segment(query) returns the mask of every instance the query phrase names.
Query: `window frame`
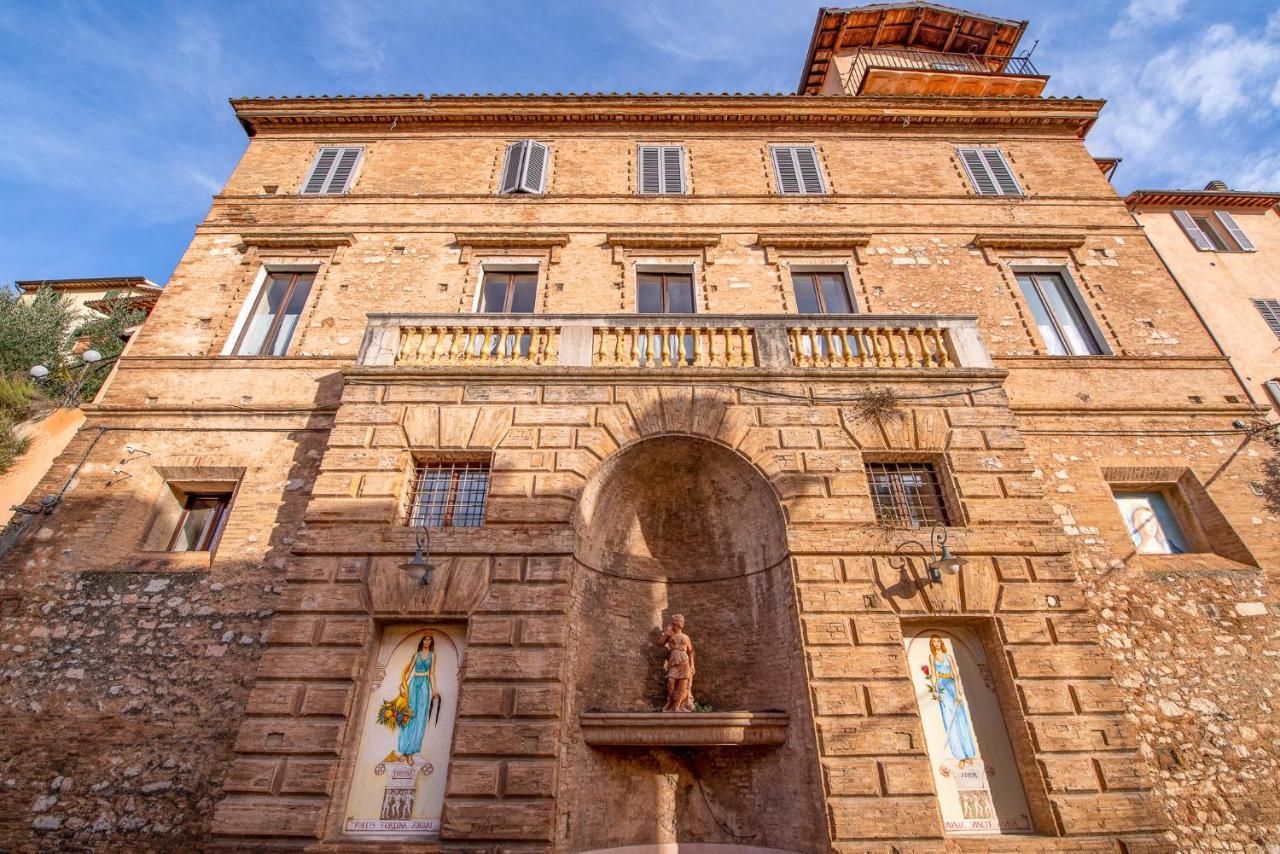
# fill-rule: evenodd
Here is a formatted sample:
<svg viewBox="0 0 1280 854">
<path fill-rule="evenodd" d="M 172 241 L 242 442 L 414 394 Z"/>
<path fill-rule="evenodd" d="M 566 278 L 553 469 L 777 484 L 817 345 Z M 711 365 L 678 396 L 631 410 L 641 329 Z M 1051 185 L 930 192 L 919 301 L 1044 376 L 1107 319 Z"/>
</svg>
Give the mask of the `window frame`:
<svg viewBox="0 0 1280 854">
<path fill-rule="evenodd" d="M 663 195 L 689 195 L 689 175 L 688 154 L 686 146 L 679 143 L 638 143 L 636 150 L 636 195 L 648 196 Z M 646 149 L 656 150 L 658 158 L 658 177 L 659 189 L 655 191 L 647 191 L 644 187 L 644 153 Z M 679 155 L 680 187 L 672 191 L 667 185 L 667 176 L 665 166 L 665 152 L 670 149 L 678 150 Z"/>
<path fill-rule="evenodd" d="M 658 317 L 662 316 L 698 314 L 697 284 L 696 270 L 692 266 L 646 265 L 637 265 L 635 269 L 635 315 Z M 640 296 L 641 276 L 654 275 L 662 277 L 662 310 L 658 312 L 645 312 L 640 309 Z M 688 278 L 691 310 L 687 312 L 670 312 L 666 307 L 669 303 L 669 292 L 666 282 L 668 277 L 681 276 Z"/>
<path fill-rule="evenodd" d="M 289 348 L 293 346 L 295 331 L 302 326 L 302 318 L 316 290 L 319 277 L 319 267 L 306 266 L 268 267 L 264 266 L 247 298 L 223 353 L 225 355 L 248 358 L 287 358 Z M 239 352 L 259 303 L 266 297 L 270 283 L 276 275 L 288 275 L 293 278 L 280 305 L 287 307 L 297 286 L 298 277 L 310 275 L 311 279 L 308 292 L 298 316 L 298 324 L 281 354 L 263 353 L 274 341 L 279 332 L 284 312 L 276 313 L 257 353 L 251 354 Z"/>
<path fill-rule="evenodd" d="M 1172 551 L 1168 553 L 1148 552 L 1138 552 L 1136 545 L 1132 546 L 1135 554 L 1153 558 L 1172 557 L 1179 555 L 1211 554 L 1215 552 L 1203 526 L 1178 482 L 1158 481 L 1107 481 L 1116 515 L 1120 522 L 1121 529 L 1125 531 L 1127 541 L 1132 545 L 1132 533 L 1120 507 L 1119 500 L 1121 495 L 1157 494 L 1162 498 L 1178 528 L 1178 532 L 1185 544 L 1185 551 Z"/>
<path fill-rule="evenodd" d="M 831 195 L 830 185 L 824 173 L 820 150 L 816 143 L 768 143 L 769 159 L 772 165 L 772 174 L 775 190 L 779 196 L 826 196 Z M 818 190 L 807 190 L 802 177 L 799 158 L 794 152 L 798 149 L 810 149 L 813 153 Z M 782 150 L 788 152 L 796 172 L 798 191 L 790 192 L 783 188 L 781 174 L 779 168 L 779 154 Z"/>
<path fill-rule="evenodd" d="M 1018 179 L 1010 159 L 1001 145 L 956 145 L 954 151 L 968 179 L 971 190 L 981 198 L 1023 198 L 1027 196 L 1026 190 Z M 999 178 L 992 169 L 986 158 L 981 152 L 995 151 L 1015 190 L 1010 192 L 1001 186 Z M 983 193 L 980 183 L 965 155 L 966 151 L 979 152 L 978 156 L 984 171 L 984 178 L 989 180 L 995 192 L 991 193 Z"/>
<path fill-rule="evenodd" d="M 952 527 L 961 523 L 958 505 L 949 491 L 944 467 L 939 459 L 931 457 L 876 457 L 863 458 L 864 472 L 867 479 L 868 492 L 877 525 L 902 530 L 928 528 L 933 526 Z M 912 520 L 911 505 L 902 479 L 904 475 L 920 473 L 910 469 L 923 469 L 929 473 L 932 487 L 931 491 L 937 513 L 936 518 L 922 520 L 918 525 Z M 877 496 L 875 482 L 876 475 L 897 475 L 888 482 L 893 506 L 882 513 L 882 505 Z"/>
<path fill-rule="evenodd" d="M 366 149 L 364 145 L 323 145 L 317 151 L 311 166 L 306 172 L 298 195 L 309 196 L 337 196 L 349 194 L 355 183 L 364 160 Z M 331 189 L 331 184 L 344 152 L 354 149 L 357 153 L 356 159 L 342 189 L 336 192 Z M 308 192 L 307 187 L 311 183 L 325 151 L 333 150 L 338 152 L 327 171 L 320 190 Z"/>
<path fill-rule="evenodd" d="M 221 491 L 202 492 L 193 490 L 183 492 L 182 509 L 164 551 L 171 553 L 198 552 L 207 552 L 211 554 L 215 551 L 226 524 L 235 492 Z M 216 499 L 217 504 L 210 518 L 201 529 L 195 544 L 191 548 L 181 549 L 175 548 L 192 510 L 191 505 L 194 501 Z"/>
<path fill-rule="evenodd" d="M 860 310 L 852 285 L 852 281 L 847 265 L 828 266 L 814 265 L 788 265 L 788 272 L 791 282 L 791 296 L 794 301 L 797 314 L 808 314 L 800 311 L 799 301 L 796 286 L 796 276 L 815 276 L 815 291 L 821 309 L 817 314 L 827 315 L 858 314 Z M 826 310 L 825 296 L 817 285 L 816 277 L 823 275 L 838 275 L 842 278 L 845 295 L 851 307 L 850 312 L 832 312 Z"/>
<path fill-rule="evenodd" d="M 1114 355 L 1114 351 L 1110 347 L 1069 269 L 1063 266 L 1014 266 L 1010 268 L 1019 295 L 1025 303 L 1027 298 L 1018 277 L 1025 276 L 1039 276 L 1056 275 L 1060 277 L 1070 298 L 1079 312 L 1091 339 L 1098 352 L 1081 354 L 1072 352 L 1062 328 L 1060 319 L 1054 314 L 1050 304 L 1044 298 L 1043 291 L 1037 282 L 1034 287 L 1049 316 L 1053 327 L 1068 352 L 1064 354 L 1046 354 L 1054 358 L 1085 358 Z M 1032 311 L 1031 323 L 1047 351 L 1049 343 L 1040 332 Z"/>
<path fill-rule="evenodd" d="M 485 526 L 493 472 L 491 457 L 474 455 L 442 455 L 413 459 L 407 480 L 406 523 L 409 527 L 444 528 L 480 528 Z M 456 517 L 470 506 L 458 502 L 461 474 L 466 471 L 482 471 L 484 476 L 483 487 L 478 498 L 479 514 L 474 524 L 456 524 Z M 449 479 L 444 500 L 440 507 L 438 524 L 428 524 L 431 517 L 430 505 L 423 506 L 423 498 L 430 493 L 423 490 L 421 484 L 428 471 L 449 469 Z"/>
<path fill-rule="evenodd" d="M 1186 208 L 1173 210 L 1171 215 L 1197 251 L 1216 253 L 1248 253 L 1257 251 L 1255 246 L 1229 211 L 1216 209 Z"/>
<path fill-rule="evenodd" d="M 540 272 L 538 265 L 488 265 L 482 267 L 478 292 L 474 313 L 484 315 L 497 314 L 533 315 L 537 313 Z M 503 276 L 507 278 L 504 306 L 501 311 L 491 311 L 484 308 L 486 287 L 490 276 Z M 515 295 L 515 280 L 516 276 L 531 276 L 533 280 L 533 308 L 526 312 L 512 310 L 509 306 L 513 303 Z"/>
</svg>

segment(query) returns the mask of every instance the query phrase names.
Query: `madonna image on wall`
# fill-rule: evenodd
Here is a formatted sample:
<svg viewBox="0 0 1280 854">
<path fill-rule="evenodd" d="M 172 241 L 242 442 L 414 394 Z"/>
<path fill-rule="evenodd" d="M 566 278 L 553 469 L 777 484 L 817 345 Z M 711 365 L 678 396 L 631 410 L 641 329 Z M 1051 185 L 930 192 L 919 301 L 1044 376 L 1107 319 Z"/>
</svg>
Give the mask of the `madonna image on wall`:
<svg viewBox="0 0 1280 854">
<path fill-rule="evenodd" d="M 376 655 L 347 806 L 344 829 L 350 833 L 431 835 L 439 832 L 450 743 L 457 702 L 458 672 L 463 644 L 462 628 L 450 626 L 397 625 L 385 628 Z"/>
<path fill-rule="evenodd" d="M 1009 737 L 979 639 L 967 630 L 926 628 L 904 633 L 904 641 L 945 829 L 950 834 L 1033 833 L 1033 827 Z"/>
</svg>

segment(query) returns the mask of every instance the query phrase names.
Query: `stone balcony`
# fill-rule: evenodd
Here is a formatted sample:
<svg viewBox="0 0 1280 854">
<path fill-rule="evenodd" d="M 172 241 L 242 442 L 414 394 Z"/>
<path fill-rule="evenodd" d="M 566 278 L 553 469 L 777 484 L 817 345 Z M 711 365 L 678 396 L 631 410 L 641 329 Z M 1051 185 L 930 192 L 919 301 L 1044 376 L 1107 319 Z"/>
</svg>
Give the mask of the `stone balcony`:
<svg viewBox="0 0 1280 854">
<path fill-rule="evenodd" d="M 421 370 L 466 368 L 485 369 L 636 369 L 677 372 L 716 370 L 751 372 L 807 371 L 983 369 L 993 367 L 973 317 L 926 315 L 616 315 L 378 314 L 371 314 L 357 362 L 359 367 Z"/>
</svg>

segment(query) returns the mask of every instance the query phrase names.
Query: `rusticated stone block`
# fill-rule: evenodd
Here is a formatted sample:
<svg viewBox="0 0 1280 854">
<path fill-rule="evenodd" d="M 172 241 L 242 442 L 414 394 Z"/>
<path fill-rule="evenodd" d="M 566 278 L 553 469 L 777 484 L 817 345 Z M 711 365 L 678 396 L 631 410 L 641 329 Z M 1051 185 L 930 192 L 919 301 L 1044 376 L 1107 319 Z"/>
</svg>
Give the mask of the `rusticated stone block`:
<svg viewBox="0 0 1280 854">
<path fill-rule="evenodd" d="M 503 791 L 504 795 L 514 797 L 550 797 L 555 795 L 556 765 L 550 762 L 512 762 L 507 763 L 505 787 Z"/>
<path fill-rule="evenodd" d="M 457 800 L 447 800 L 442 820 L 442 834 L 457 838 L 543 840 L 550 840 L 553 832 L 554 801 L 469 803 Z"/>
<path fill-rule="evenodd" d="M 454 746 L 455 755 L 463 756 L 468 755 L 550 756 L 555 754 L 557 725 L 549 723 L 518 722 L 506 723 L 486 723 L 459 721 L 455 727 Z"/>
</svg>

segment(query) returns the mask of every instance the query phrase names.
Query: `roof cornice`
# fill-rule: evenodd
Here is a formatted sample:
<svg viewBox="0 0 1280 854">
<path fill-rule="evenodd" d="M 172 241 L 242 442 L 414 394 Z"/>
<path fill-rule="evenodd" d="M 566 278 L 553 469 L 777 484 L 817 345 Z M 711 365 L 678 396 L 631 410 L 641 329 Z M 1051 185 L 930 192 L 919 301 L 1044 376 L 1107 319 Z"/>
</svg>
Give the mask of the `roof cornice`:
<svg viewBox="0 0 1280 854">
<path fill-rule="evenodd" d="M 1094 123 L 1105 101 L 1079 98 L 760 95 L 414 96 L 233 99 L 231 104 L 249 136 L 268 131 L 373 132 L 450 125 L 515 126 L 581 124 L 611 125 L 640 124 L 755 124 L 813 126 L 881 125 L 1004 126 L 1058 126 L 1083 137 Z"/>
<path fill-rule="evenodd" d="M 1224 209 L 1264 209 L 1280 204 L 1280 193 L 1255 192 L 1226 190 L 1226 191 L 1159 189 L 1140 189 L 1132 192 L 1124 199 L 1126 206 L 1131 210 L 1142 208 L 1212 207 Z"/>
<path fill-rule="evenodd" d="M 130 276 L 128 277 L 103 277 L 60 279 L 46 279 L 15 281 L 15 287 L 24 292 L 33 292 L 46 285 L 56 291 L 100 290 L 118 288 L 159 292 L 163 288 L 142 276 Z"/>
</svg>

